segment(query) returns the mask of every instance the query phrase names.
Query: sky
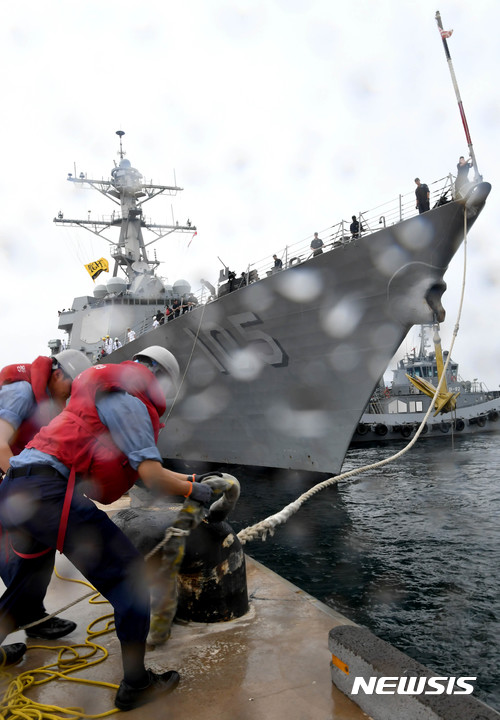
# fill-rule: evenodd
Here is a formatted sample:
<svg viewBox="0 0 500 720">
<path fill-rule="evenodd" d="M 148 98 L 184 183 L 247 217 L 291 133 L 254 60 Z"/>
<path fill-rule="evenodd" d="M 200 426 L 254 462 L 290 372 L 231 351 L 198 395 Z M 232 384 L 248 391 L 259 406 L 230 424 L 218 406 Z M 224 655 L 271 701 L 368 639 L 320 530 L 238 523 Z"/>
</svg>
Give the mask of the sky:
<svg viewBox="0 0 500 720">
<path fill-rule="evenodd" d="M 500 65 L 500 48 L 489 30 L 500 26 L 500 4 L 495 0 L 431 2 L 427 0 L 350 0 L 349 4 L 322 0 L 153 0 L 140 4 L 129 1 L 20 0 L 1 5 L 0 56 L 3 69 L 0 189 L 3 207 L 0 222 L 0 366 L 48 354 L 47 340 L 64 336 L 57 329 L 57 310 L 70 307 L 73 297 L 93 293 L 93 282 L 82 265 L 109 254 L 109 245 L 84 230 L 58 227 L 52 221 L 61 209 L 66 217 L 95 217 L 111 209 L 95 191 L 78 189 L 65 180 L 69 171 L 107 179 L 118 154 L 117 130 L 124 130 L 125 155 L 147 180 L 163 184 L 176 183 L 185 189 L 178 198 L 152 201 L 144 210 L 159 222 L 192 220 L 199 232 L 188 247 L 189 235 L 171 236 L 156 245 L 163 275 L 171 284 L 182 276 L 196 289 L 201 276 L 215 284 L 222 261 L 238 272 L 279 250 L 341 220 L 414 190 L 414 176 L 430 183 L 455 171 L 459 155 L 467 155 L 466 141 L 434 13 L 440 9 L 444 27 L 455 31 L 448 42 L 481 174 L 494 188 L 467 242 L 465 302 L 453 355 L 465 379 L 479 378 L 491 389 L 499 386 L 500 245 L 494 229 L 500 227 L 498 194 L 500 101 L 496 88 Z M 449 287 L 443 298 L 448 320 L 440 327 L 445 350 L 456 324 L 464 263 L 460 250 L 445 277 Z M 411 350 L 418 342 L 418 331 L 410 334 L 403 349 Z"/>
</svg>

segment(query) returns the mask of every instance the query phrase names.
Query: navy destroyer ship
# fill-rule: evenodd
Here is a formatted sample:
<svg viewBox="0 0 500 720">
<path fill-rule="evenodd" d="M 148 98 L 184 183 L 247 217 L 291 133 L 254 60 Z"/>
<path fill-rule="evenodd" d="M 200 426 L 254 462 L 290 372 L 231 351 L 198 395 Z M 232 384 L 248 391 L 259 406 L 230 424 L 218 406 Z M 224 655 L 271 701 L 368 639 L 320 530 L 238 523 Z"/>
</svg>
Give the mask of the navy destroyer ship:
<svg viewBox="0 0 500 720">
<path fill-rule="evenodd" d="M 94 180 L 81 173 L 68 175 L 69 182 L 92 187 L 115 204 L 114 212 L 97 220 L 75 220 L 60 212 L 54 220 L 59 225 L 79 226 L 104 239 L 106 231 L 119 231 L 116 241 L 108 237 L 113 273 L 107 282 L 96 284 L 93 294 L 80 296 L 59 317 L 59 329 L 67 333 L 66 347 L 82 350 L 97 362 L 104 343 L 119 338 L 105 362 L 122 362 L 149 345 L 158 344 L 173 351 L 181 366 L 182 382 L 168 412 L 167 428 L 160 435 L 159 448 L 166 459 L 193 462 L 263 466 L 338 474 L 359 420 L 390 360 L 413 325 L 443 320 L 445 311 L 440 299 L 446 287 L 444 277 L 449 263 L 481 211 L 492 186 L 478 177 L 457 190 L 451 174 L 430 185 L 431 209 L 417 216 L 413 191 L 373 210 L 359 214 L 357 231 L 349 232 L 350 223 L 342 220 L 322 234 L 322 251 L 311 249 L 311 238 L 285 247 L 279 254 L 281 268 L 255 263 L 239 277 L 227 268 L 220 273 L 218 288 L 200 278 L 201 290 L 193 290 L 185 280 L 166 285 L 157 274 L 158 259 L 150 256 L 149 245 L 175 232 L 196 232 L 192 223 L 161 225 L 146 219 L 143 204 L 162 194 L 177 194 L 182 188 L 144 182 L 141 174 L 124 155 L 122 145 L 123 131 L 119 131 L 120 159 L 107 180 Z M 60 348 L 60 339 L 48 343 L 54 353 Z M 160 315 L 170 308 L 176 308 L 168 320 Z M 159 312 L 160 324 L 152 319 Z"/>
</svg>

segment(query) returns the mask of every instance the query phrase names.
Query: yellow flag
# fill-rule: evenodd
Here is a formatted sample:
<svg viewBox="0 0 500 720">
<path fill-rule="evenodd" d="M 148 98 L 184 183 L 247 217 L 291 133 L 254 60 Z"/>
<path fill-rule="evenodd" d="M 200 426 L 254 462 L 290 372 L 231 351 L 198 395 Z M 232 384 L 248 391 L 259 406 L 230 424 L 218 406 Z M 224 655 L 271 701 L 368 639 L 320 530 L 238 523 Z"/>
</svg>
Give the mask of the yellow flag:
<svg viewBox="0 0 500 720">
<path fill-rule="evenodd" d="M 105 258 L 101 258 L 84 266 L 90 275 L 94 282 L 102 271 L 109 272 L 109 266 L 108 262 Z"/>
</svg>

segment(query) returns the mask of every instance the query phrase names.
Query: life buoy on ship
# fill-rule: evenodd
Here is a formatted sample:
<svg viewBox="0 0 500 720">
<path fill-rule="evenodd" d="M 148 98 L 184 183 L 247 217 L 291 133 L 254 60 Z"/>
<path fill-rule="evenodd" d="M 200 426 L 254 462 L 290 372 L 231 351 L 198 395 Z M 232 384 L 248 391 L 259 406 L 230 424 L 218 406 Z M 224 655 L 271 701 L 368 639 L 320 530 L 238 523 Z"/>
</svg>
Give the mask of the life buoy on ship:
<svg viewBox="0 0 500 720">
<path fill-rule="evenodd" d="M 363 423 L 359 423 L 356 429 L 357 434 L 360 435 L 365 435 L 368 431 L 369 427 L 365 424 Z"/>
<path fill-rule="evenodd" d="M 380 436 L 384 436 L 387 434 L 388 430 L 387 426 L 381 423 L 380 423 L 376 425 L 374 430 L 376 434 Z"/>
<path fill-rule="evenodd" d="M 497 421 L 499 417 L 499 413 L 495 410 L 493 410 L 488 413 L 488 419 L 493 422 Z"/>
<path fill-rule="evenodd" d="M 486 417 L 484 416 L 479 416 L 477 419 L 477 423 L 479 427 L 484 427 L 486 423 Z"/>
<path fill-rule="evenodd" d="M 454 429 L 459 432 L 463 431 L 465 427 L 465 423 L 463 419 L 460 418 L 456 420 L 454 424 Z"/>
<path fill-rule="evenodd" d="M 384 393 L 385 397 L 389 398 L 391 396 L 391 392 L 389 388 L 387 386 L 384 391 Z"/>
<path fill-rule="evenodd" d="M 401 435 L 406 438 L 407 438 L 411 435 L 412 431 L 412 426 L 410 425 L 402 425 L 400 429 Z"/>
<path fill-rule="evenodd" d="M 450 424 L 446 422 L 442 421 L 444 422 L 441 422 L 439 427 L 442 433 L 448 433 L 450 429 Z"/>
</svg>

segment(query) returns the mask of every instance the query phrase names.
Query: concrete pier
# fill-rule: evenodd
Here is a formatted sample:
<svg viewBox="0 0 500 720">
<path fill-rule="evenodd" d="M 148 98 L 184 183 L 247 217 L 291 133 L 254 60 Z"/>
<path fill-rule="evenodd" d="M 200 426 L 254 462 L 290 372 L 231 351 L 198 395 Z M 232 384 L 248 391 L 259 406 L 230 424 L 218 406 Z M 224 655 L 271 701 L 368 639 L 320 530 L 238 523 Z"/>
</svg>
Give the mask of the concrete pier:
<svg viewBox="0 0 500 720">
<path fill-rule="evenodd" d="M 387 679 L 389 688 L 393 679 L 402 676 L 432 677 L 436 674 L 293 585 L 246 555 L 247 581 L 250 610 L 243 616 L 227 622 L 209 623 L 174 623 L 169 642 L 148 651 L 145 664 L 157 672 L 175 668 L 180 674 L 180 684 L 172 694 L 126 715 L 131 720 L 181 718 L 195 720 L 363 720 L 500 720 L 500 714 L 469 695 L 410 695 L 352 692 L 354 677 Z M 112 607 L 106 602 L 91 605 L 86 598 L 60 614 L 79 623 L 73 634 L 59 641 L 26 640 L 24 632 L 19 631 L 9 636 L 7 642 L 27 641 L 28 652 L 20 664 L 0 672 L 0 691 L 4 694 L 9 680 L 54 663 L 55 670 L 65 669 L 73 654 L 89 655 L 88 642 L 101 647 L 81 669 L 70 671 L 65 679 L 55 678 L 42 684 L 27 687 L 24 694 L 28 700 L 60 708 L 78 707 L 89 716 L 113 710 L 116 690 L 122 676 L 120 647 L 114 631 L 95 635 L 91 632 L 103 630 L 112 617 Z M 47 611 L 53 612 L 83 596 L 89 587 L 54 576 L 46 600 Z M 81 579 L 79 574 L 64 556 L 57 555 L 57 570 L 64 578 Z M 86 684 L 80 680 L 107 683 L 111 686 Z M 52 717 L 66 717 L 61 710 L 60 716 L 52 709 Z M 9 715 L 4 704 L 0 718 Z M 116 508 L 126 506 L 124 499 Z"/>
</svg>

